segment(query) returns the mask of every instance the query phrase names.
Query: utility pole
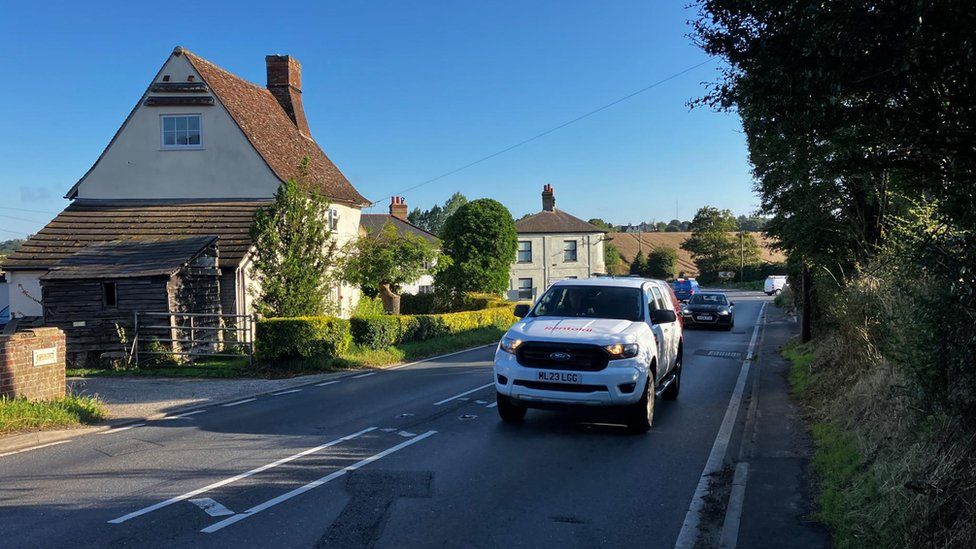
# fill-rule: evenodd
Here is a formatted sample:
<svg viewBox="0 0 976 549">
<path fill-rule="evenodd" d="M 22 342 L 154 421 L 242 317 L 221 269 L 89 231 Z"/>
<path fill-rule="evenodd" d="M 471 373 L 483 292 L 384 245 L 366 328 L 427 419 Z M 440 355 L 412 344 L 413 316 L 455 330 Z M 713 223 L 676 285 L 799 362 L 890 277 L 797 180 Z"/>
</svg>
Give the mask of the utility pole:
<svg viewBox="0 0 976 549">
<path fill-rule="evenodd" d="M 744 282 L 744 231 L 739 231 L 740 247 L 740 282 Z"/>
<path fill-rule="evenodd" d="M 812 315 L 812 289 L 811 287 L 812 281 L 808 265 L 804 262 L 802 267 L 801 284 L 801 342 L 806 343 L 812 339 L 812 329 L 811 325 Z"/>
</svg>

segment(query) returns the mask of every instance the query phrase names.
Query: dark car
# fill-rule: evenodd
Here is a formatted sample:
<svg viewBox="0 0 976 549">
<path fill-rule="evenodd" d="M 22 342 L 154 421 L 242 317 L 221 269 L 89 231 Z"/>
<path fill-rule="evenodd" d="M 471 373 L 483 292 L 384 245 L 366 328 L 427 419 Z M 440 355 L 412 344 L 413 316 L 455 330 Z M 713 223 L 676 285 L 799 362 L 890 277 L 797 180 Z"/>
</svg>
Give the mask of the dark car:
<svg viewBox="0 0 976 549">
<path fill-rule="evenodd" d="M 681 310 L 684 327 L 711 326 L 718 326 L 725 330 L 731 330 L 734 325 L 734 303 L 729 301 L 725 294 L 713 292 L 696 293 L 685 305 Z"/>
<path fill-rule="evenodd" d="M 680 278 L 672 282 L 672 288 L 677 298 L 682 302 L 687 301 L 693 296 L 701 292 L 701 288 L 695 279 L 691 278 L 686 279 Z"/>
</svg>

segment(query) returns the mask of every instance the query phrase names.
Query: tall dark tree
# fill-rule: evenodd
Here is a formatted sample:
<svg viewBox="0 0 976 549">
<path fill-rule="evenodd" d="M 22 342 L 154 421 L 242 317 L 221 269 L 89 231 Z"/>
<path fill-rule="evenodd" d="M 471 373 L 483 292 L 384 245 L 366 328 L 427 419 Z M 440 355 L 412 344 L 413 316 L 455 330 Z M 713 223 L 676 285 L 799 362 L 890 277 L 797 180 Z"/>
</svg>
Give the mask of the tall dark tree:
<svg viewBox="0 0 976 549">
<path fill-rule="evenodd" d="M 432 234 L 439 235 L 442 230 L 447 219 L 453 215 L 459 208 L 468 202 L 467 198 L 459 192 L 455 192 L 442 206 L 435 204 L 430 210 L 422 210 L 418 208 L 414 208 L 408 215 L 408 221 L 415 225 L 424 229 Z"/>
</svg>

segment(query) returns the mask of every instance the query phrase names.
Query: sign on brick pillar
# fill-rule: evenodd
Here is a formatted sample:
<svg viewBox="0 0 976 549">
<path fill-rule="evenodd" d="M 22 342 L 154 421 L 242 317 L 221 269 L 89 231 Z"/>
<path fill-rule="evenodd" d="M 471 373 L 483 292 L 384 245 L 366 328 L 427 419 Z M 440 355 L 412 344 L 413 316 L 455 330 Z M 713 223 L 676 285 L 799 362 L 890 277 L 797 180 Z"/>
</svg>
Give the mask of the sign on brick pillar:
<svg viewBox="0 0 976 549">
<path fill-rule="evenodd" d="M 37 400 L 61 397 L 65 394 L 65 335 L 59 328 L 36 328 L 9 335 L 0 336 L 0 395 L 13 398 L 20 397 Z"/>
</svg>

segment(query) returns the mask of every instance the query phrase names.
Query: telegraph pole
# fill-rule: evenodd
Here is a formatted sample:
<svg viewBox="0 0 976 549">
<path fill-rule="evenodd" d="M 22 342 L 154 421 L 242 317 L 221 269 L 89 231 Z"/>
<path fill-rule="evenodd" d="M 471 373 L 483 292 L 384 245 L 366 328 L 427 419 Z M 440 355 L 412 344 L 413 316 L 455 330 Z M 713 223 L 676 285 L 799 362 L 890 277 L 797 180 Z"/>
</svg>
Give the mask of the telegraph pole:
<svg viewBox="0 0 976 549">
<path fill-rule="evenodd" d="M 744 231 L 740 231 L 739 235 L 740 239 L 740 282 L 744 282 Z"/>
</svg>

